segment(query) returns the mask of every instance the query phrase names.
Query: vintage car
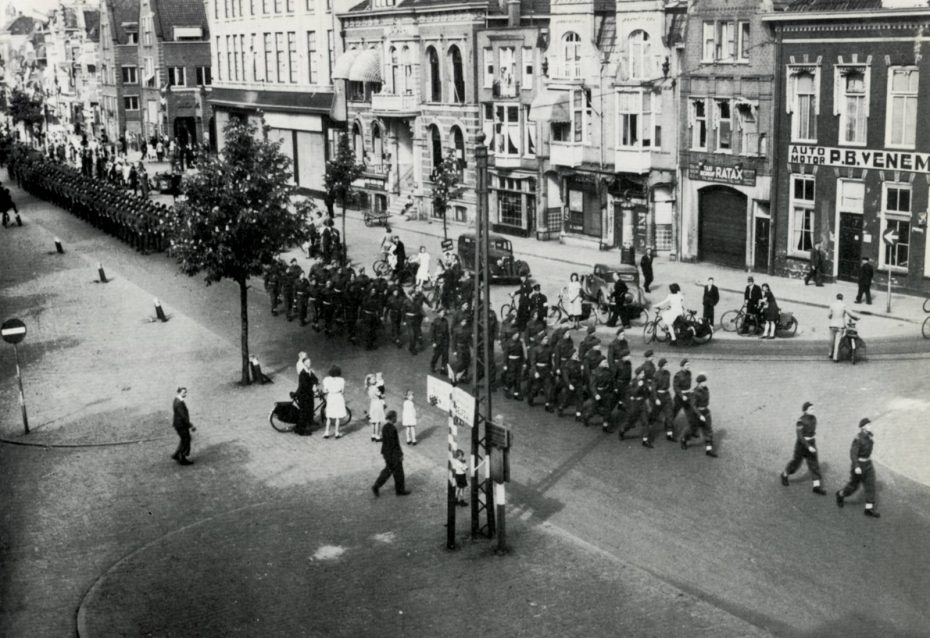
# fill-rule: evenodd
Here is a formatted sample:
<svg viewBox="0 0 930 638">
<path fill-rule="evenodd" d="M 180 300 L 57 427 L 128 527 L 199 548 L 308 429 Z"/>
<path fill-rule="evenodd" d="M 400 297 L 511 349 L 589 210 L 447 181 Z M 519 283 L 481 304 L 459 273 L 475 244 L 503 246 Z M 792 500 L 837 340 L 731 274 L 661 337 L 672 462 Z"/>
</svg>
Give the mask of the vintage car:
<svg viewBox="0 0 930 638">
<path fill-rule="evenodd" d="M 629 289 L 627 300 L 630 318 L 636 318 L 640 316 L 648 305 L 643 288 L 640 284 L 640 275 L 637 266 L 625 264 L 610 265 L 602 264 L 595 264 L 592 272 L 582 276 L 582 288 L 586 297 L 604 303 L 610 303 L 613 284 L 613 273 L 618 273 Z"/>
<path fill-rule="evenodd" d="M 489 272 L 492 283 L 511 283 L 517 281 L 521 276 L 530 274 L 529 265 L 524 261 L 515 259 L 513 254 L 511 241 L 500 235 L 490 234 L 489 241 Z M 459 236 L 457 247 L 458 257 L 464 269 L 470 271 L 474 271 L 476 234 L 471 232 Z"/>
</svg>

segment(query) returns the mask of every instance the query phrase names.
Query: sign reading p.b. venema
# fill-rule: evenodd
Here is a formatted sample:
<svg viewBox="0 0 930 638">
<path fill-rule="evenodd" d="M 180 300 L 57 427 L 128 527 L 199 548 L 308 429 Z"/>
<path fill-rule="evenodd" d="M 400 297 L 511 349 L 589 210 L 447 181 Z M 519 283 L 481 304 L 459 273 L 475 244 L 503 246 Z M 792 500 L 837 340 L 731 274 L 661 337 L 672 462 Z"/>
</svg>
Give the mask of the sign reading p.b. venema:
<svg viewBox="0 0 930 638">
<path fill-rule="evenodd" d="M 792 144 L 789 148 L 788 163 L 800 164 L 884 170 L 896 170 L 930 174 L 930 154 L 906 151 L 897 151 L 866 149 L 856 149 Z"/>
</svg>

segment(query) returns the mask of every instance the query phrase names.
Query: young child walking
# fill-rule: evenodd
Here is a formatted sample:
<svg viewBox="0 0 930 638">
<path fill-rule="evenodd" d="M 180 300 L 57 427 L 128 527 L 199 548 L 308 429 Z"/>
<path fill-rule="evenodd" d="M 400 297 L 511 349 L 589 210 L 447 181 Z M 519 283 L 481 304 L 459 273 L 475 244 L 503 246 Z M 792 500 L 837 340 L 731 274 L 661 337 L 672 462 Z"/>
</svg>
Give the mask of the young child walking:
<svg viewBox="0 0 930 638">
<path fill-rule="evenodd" d="M 416 409 L 413 400 L 413 392 L 409 390 L 405 394 L 405 398 L 402 409 L 402 426 L 404 427 L 406 438 L 406 444 L 415 446 L 417 444 L 416 435 Z"/>
<path fill-rule="evenodd" d="M 374 375 L 368 374 L 365 379 L 367 395 L 369 399 L 369 405 L 368 416 L 371 427 L 371 441 L 376 442 L 381 441 L 381 430 L 385 420 L 385 414 L 383 397 L 376 384 L 376 379 Z"/>
<path fill-rule="evenodd" d="M 458 449 L 455 453 L 452 463 L 452 469 L 454 476 L 456 488 L 456 504 L 460 506 L 465 506 L 469 504 L 465 498 L 465 491 L 468 486 L 467 475 L 468 467 L 464 450 Z"/>
</svg>

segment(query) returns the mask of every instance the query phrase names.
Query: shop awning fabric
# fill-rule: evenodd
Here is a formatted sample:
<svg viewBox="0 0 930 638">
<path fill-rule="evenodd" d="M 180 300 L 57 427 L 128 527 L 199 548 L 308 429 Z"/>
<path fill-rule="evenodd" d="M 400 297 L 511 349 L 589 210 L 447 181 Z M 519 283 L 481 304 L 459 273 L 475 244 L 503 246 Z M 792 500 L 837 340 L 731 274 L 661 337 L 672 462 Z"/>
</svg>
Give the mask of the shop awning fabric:
<svg viewBox="0 0 930 638">
<path fill-rule="evenodd" d="M 381 65 L 380 54 L 374 49 L 367 49 L 358 54 L 351 66 L 348 79 L 351 81 L 382 83 Z"/>
<path fill-rule="evenodd" d="M 358 50 L 353 49 L 345 52 L 336 60 L 332 74 L 332 78 L 335 79 L 348 80 L 350 70 L 355 59 L 360 54 Z"/>
<path fill-rule="evenodd" d="M 571 94 L 567 91 L 555 91 L 547 89 L 539 91 L 531 104 L 530 113 L 530 120 L 537 122 L 548 122 L 565 123 L 570 122 L 571 118 L 569 98 Z"/>
</svg>

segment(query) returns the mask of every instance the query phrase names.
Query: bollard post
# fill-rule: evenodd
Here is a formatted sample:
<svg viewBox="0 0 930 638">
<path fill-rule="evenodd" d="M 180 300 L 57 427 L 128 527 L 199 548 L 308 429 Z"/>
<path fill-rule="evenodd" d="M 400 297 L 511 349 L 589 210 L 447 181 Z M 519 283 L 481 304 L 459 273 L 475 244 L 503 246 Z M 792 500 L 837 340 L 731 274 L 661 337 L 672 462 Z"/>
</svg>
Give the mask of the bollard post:
<svg viewBox="0 0 930 638">
<path fill-rule="evenodd" d="M 54 243 L 56 248 L 56 252 L 59 254 L 63 254 L 64 252 L 63 246 L 60 239 L 56 237 L 55 239 L 54 237 Z"/>
<path fill-rule="evenodd" d="M 16 371 L 19 388 L 19 394 L 24 430 L 24 432 L 27 436 L 30 432 L 24 395 L 20 361 L 18 355 L 18 349 L 14 343 L 14 353 L 16 365 Z"/>
<path fill-rule="evenodd" d="M 102 265 L 98 263 L 98 275 L 100 283 L 108 283 L 108 280 L 105 273 L 104 269 Z"/>
<path fill-rule="evenodd" d="M 156 315 L 157 319 L 163 322 L 167 322 L 167 318 L 160 303 L 157 297 L 154 301 Z"/>
</svg>

